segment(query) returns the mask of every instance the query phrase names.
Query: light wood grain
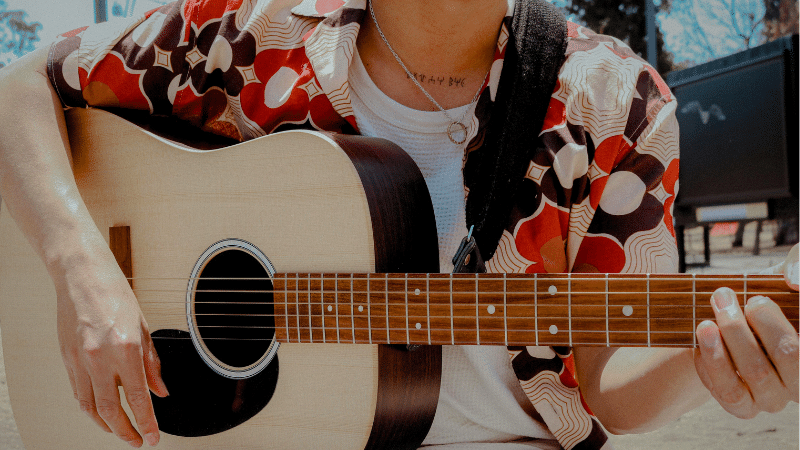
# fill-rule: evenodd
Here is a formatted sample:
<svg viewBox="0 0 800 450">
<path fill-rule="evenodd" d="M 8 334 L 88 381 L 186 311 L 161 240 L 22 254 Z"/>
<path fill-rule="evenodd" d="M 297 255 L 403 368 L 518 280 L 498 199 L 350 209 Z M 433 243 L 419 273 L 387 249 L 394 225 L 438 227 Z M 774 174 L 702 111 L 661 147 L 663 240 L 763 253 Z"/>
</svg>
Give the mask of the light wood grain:
<svg viewBox="0 0 800 450">
<path fill-rule="evenodd" d="M 135 291 L 151 330 L 165 328 L 188 330 L 185 314 L 185 287 L 189 273 L 200 254 L 217 240 L 234 237 L 256 244 L 280 271 L 373 271 L 374 264 L 371 222 L 358 176 L 345 154 L 318 150 L 320 141 L 331 147 L 323 135 L 301 132 L 266 137 L 276 142 L 271 153 L 255 141 L 221 150 L 196 154 L 173 145 L 155 145 L 154 137 L 134 127 L 121 126 L 118 119 L 97 111 L 68 115 L 79 187 L 99 229 L 106 234 L 110 226 L 130 225 Z M 127 448 L 126 444 L 90 425 L 73 398 L 59 352 L 55 322 L 55 291 L 44 268 L 5 210 L 0 215 L 0 310 L 9 393 L 20 433 L 27 450 L 60 448 L 81 449 Z M 164 437 L 159 448 L 305 449 L 314 448 L 363 449 L 370 432 L 375 407 L 377 383 L 377 346 L 283 346 L 279 349 L 280 374 L 275 396 L 261 413 L 233 430 L 202 438 Z M 267 189 L 244 180 L 269 180 Z M 99 148 L 118 149 L 113 152 L 92 151 Z"/>
</svg>

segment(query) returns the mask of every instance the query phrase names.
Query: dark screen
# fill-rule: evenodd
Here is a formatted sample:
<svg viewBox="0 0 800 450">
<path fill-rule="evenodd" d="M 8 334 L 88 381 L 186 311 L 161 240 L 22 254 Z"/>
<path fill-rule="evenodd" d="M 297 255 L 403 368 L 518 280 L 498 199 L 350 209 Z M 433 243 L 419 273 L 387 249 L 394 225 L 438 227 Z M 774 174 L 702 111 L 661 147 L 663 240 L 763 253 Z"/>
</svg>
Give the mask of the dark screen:
<svg viewBox="0 0 800 450">
<path fill-rule="evenodd" d="M 787 156 L 787 143 L 784 63 L 780 56 L 674 87 L 673 91 L 679 102 L 677 117 L 680 126 L 681 170 L 678 204 L 691 205 L 738 203 L 790 196 Z"/>
</svg>

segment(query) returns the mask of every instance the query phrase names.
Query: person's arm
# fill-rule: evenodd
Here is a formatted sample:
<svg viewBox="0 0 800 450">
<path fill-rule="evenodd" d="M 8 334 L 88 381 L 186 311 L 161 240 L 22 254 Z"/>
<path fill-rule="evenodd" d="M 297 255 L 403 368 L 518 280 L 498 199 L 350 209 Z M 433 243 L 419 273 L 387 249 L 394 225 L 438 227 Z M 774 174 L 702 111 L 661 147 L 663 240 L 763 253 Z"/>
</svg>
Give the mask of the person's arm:
<svg viewBox="0 0 800 450">
<path fill-rule="evenodd" d="M 0 104 L 4 117 L 0 124 L 0 193 L 8 211 L 44 262 L 56 286 L 59 335 L 62 353 L 73 391 L 80 406 L 99 426 L 137 447 L 142 445 L 142 434 L 151 446 L 158 442 L 159 434 L 147 386 L 160 396 L 168 395 L 160 375 L 159 362 L 138 304 L 124 276 L 82 201 L 73 177 L 62 107 L 46 74 L 47 49 L 40 49 L 0 71 Z M 121 406 L 117 385 L 124 385 L 126 398 L 131 407 L 141 434 L 135 430 Z"/>
</svg>

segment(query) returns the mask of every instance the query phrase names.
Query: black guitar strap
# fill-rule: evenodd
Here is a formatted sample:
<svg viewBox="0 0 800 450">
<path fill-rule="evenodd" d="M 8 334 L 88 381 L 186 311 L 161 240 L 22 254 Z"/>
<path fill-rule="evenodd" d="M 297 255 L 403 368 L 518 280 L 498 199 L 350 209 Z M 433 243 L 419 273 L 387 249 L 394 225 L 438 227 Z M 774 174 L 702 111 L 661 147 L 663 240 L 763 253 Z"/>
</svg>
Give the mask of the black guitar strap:
<svg viewBox="0 0 800 450">
<path fill-rule="evenodd" d="M 514 194 L 524 178 L 533 151 L 539 143 L 539 136 L 559 71 L 566 57 L 567 33 L 566 19 L 558 8 L 543 0 L 517 0 L 515 7 L 511 34 L 505 56 L 500 83 L 488 126 L 487 136 L 482 149 L 472 152 L 468 158 L 480 158 L 469 163 L 482 171 L 470 189 L 466 207 L 467 224 L 474 227 L 472 235 L 482 256 L 487 260 L 494 254 L 512 208 Z M 469 266 L 473 268 L 480 257 L 472 257 Z"/>
</svg>

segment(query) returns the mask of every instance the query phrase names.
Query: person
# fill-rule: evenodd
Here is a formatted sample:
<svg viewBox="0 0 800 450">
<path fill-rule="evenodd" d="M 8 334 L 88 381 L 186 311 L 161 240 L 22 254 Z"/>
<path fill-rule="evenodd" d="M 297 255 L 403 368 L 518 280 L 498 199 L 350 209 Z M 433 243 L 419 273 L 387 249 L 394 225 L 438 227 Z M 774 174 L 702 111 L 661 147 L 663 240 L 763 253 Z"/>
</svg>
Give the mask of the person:
<svg viewBox="0 0 800 450">
<path fill-rule="evenodd" d="M 498 87 L 514 0 L 363 1 L 268 0 L 206 1 L 186 0 L 164 6 L 130 22 L 93 26 L 62 35 L 49 49 L 41 50 L 4 69 L 0 83 L 4 139 L 0 147 L 0 193 L 8 209 L 46 265 L 56 286 L 59 335 L 64 360 L 78 405 L 100 427 L 136 447 L 160 440 L 148 390 L 159 396 L 168 395 L 144 317 L 129 286 L 83 204 L 72 175 L 62 107 L 118 107 L 148 110 L 155 115 L 174 115 L 209 131 L 243 140 L 293 127 L 381 136 L 393 140 L 413 156 L 426 178 L 436 213 L 442 272 L 453 268 L 449 260 L 466 230 L 464 200 L 482 172 L 470 162 L 474 152 L 490 151 L 480 146 Z M 670 211 L 677 189 L 678 145 L 674 98 L 656 72 L 619 41 L 569 23 L 567 53 L 541 134 L 542 148 L 535 150 L 498 247 L 486 268 L 498 272 L 675 272 L 677 257 Z M 712 397 L 736 417 L 751 417 L 760 411 L 776 412 L 798 397 L 798 335 L 776 304 L 763 297 L 753 297 L 742 311 L 733 290 L 721 288 L 710 299 L 717 319 L 697 326 L 699 349 L 575 348 L 565 362 L 574 367 L 585 401 L 602 424 L 613 433 L 644 432 L 669 422 Z M 502 347 L 444 347 L 442 394 L 426 446 L 454 449 L 504 449 L 557 448 L 561 445 L 531 406 Z M 123 385 L 133 417 L 121 410 L 117 384 Z M 545 358 L 553 351 L 533 348 L 525 352 Z M 796 264 L 790 273 L 797 288 Z"/>
</svg>

